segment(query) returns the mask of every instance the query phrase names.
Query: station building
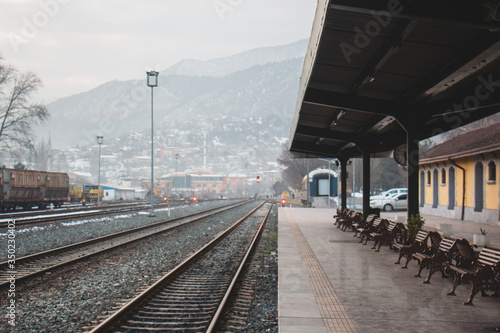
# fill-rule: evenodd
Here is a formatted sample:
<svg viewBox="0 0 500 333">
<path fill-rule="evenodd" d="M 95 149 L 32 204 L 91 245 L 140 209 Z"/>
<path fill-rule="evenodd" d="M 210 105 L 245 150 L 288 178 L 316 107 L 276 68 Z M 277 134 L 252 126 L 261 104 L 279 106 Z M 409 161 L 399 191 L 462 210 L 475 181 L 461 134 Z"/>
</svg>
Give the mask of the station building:
<svg viewBox="0 0 500 333">
<path fill-rule="evenodd" d="M 491 224 L 498 225 L 500 220 L 500 188 L 498 180 L 498 166 L 500 162 L 500 122 L 465 133 L 455 137 L 425 152 L 420 155 L 420 192 L 420 213 Z"/>
</svg>

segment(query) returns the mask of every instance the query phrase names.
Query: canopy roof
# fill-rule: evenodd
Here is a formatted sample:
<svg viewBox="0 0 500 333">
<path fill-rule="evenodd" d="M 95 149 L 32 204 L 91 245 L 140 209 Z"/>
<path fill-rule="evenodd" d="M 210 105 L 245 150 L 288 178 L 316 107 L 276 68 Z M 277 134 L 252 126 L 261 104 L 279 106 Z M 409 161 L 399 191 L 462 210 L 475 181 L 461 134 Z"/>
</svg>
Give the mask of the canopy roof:
<svg viewBox="0 0 500 333">
<path fill-rule="evenodd" d="M 419 140 L 456 128 L 500 111 L 500 11 L 497 0 L 421 0 L 417 1 L 379 0 L 319 0 L 315 19 L 301 79 L 298 100 L 291 130 L 289 147 L 291 151 L 315 155 L 347 158 L 361 156 L 361 149 L 372 154 L 387 152 L 406 142 L 406 130 L 412 128 Z"/>
</svg>

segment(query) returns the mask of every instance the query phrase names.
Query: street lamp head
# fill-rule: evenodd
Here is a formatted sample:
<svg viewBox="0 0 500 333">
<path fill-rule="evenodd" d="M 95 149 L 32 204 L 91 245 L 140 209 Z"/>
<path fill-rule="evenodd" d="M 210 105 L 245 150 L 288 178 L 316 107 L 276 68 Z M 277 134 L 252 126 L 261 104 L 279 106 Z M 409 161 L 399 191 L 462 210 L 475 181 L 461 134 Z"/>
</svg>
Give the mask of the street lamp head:
<svg viewBox="0 0 500 333">
<path fill-rule="evenodd" d="M 145 73 L 147 73 L 147 85 L 150 87 L 157 87 L 158 83 L 158 76 L 159 72 L 155 71 L 150 71 Z"/>
<path fill-rule="evenodd" d="M 97 136 L 97 142 L 99 145 L 103 143 L 103 136 Z"/>
</svg>

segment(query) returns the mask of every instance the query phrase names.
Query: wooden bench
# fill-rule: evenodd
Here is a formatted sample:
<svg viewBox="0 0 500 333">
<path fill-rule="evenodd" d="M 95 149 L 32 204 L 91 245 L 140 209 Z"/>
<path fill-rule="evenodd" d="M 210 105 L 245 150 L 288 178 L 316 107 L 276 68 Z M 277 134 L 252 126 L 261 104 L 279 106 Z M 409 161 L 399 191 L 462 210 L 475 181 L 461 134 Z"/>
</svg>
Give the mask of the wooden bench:
<svg viewBox="0 0 500 333">
<path fill-rule="evenodd" d="M 380 252 L 380 247 L 384 244 L 389 245 L 391 250 L 393 245 L 396 239 L 400 239 L 402 233 L 405 228 L 403 224 L 399 222 L 395 222 L 391 221 L 388 226 L 386 230 L 382 230 L 382 232 L 378 233 L 373 233 L 369 235 L 375 240 L 374 246 L 371 248 L 373 249 L 377 248 L 375 252 Z M 377 247 L 378 244 L 378 249 Z"/>
<path fill-rule="evenodd" d="M 455 290 L 460 283 L 466 281 L 470 281 L 472 284 L 471 292 L 468 299 L 463 305 L 473 305 L 473 300 L 478 291 L 481 291 L 482 296 L 488 296 L 485 292 L 485 290 L 491 290 L 495 292 L 493 296 L 500 297 L 500 249 L 492 247 L 485 247 L 480 252 L 476 259 L 474 259 L 468 268 L 462 263 L 461 267 L 457 265 L 450 265 L 449 268 L 454 273 L 453 289 L 447 294 L 450 295 L 455 296 Z"/>
<path fill-rule="evenodd" d="M 357 212 L 353 210 L 349 210 L 345 216 L 338 219 L 337 222 L 337 228 L 342 229 L 344 225 L 350 221 L 356 216 Z"/>
<path fill-rule="evenodd" d="M 361 230 L 373 224 L 373 222 L 377 217 L 377 215 L 375 214 L 370 214 L 372 215 L 368 215 L 366 219 L 360 221 L 352 224 L 351 226 L 355 234 L 354 233 L 354 237 L 356 237 L 361 228 Z"/>
<path fill-rule="evenodd" d="M 441 236 L 437 232 L 433 231 L 419 230 L 414 241 L 408 244 L 401 243 L 397 243 L 393 245 L 393 249 L 399 251 L 399 256 L 397 262 L 394 263 L 399 265 L 401 260 L 404 256 L 406 259 L 405 264 L 400 268 L 406 269 L 409 262 L 413 259 L 412 255 L 415 253 L 424 253 L 429 255 L 433 254 L 438 247 L 441 240 Z"/>
<path fill-rule="evenodd" d="M 451 262 L 457 252 L 456 243 L 459 238 L 450 236 L 442 239 L 436 252 L 432 255 L 427 254 L 418 252 L 413 254 L 412 257 L 418 261 L 420 266 L 418 272 L 414 277 L 420 277 L 421 272 L 425 267 L 429 268 L 429 272 L 427 278 L 423 283 L 428 284 L 430 283 L 431 276 L 437 271 L 441 271 L 443 279 L 448 277 L 445 273 L 445 269 L 451 265 Z"/>
<path fill-rule="evenodd" d="M 359 223 L 363 220 L 362 213 L 360 212 L 353 211 L 353 213 L 351 213 L 349 217 L 339 222 L 341 224 L 340 228 L 342 231 L 346 231 L 348 228 L 351 229 L 352 229 L 352 224 L 355 223 Z"/>
<path fill-rule="evenodd" d="M 341 211 L 337 209 L 337 214 L 332 217 L 335 219 L 334 225 L 338 225 L 339 221 L 342 219 L 343 219 L 347 218 L 351 211 L 351 210 L 346 208 L 342 211 Z"/>
<path fill-rule="evenodd" d="M 372 225 L 365 229 L 360 232 L 360 238 L 361 238 L 360 242 L 363 242 L 363 245 L 366 245 L 371 236 L 370 235 L 374 233 L 380 233 L 388 227 L 389 223 L 388 219 L 376 218 L 373 223 Z"/>
</svg>

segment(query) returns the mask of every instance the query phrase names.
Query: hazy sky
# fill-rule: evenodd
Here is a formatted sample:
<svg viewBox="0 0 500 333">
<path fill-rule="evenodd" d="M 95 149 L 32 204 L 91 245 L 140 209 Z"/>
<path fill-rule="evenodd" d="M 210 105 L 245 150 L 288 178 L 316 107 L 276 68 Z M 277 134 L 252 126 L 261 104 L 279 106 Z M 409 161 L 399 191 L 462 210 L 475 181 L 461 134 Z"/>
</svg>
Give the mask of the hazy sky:
<svg viewBox="0 0 500 333">
<path fill-rule="evenodd" d="M 310 36 L 317 0 L 88 0 L 0 0 L 0 53 L 6 62 L 14 65 L 24 71 L 29 70 L 35 72 L 44 81 L 44 87 L 39 91 L 38 99 L 46 103 L 58 98 L 89 90 L 107 81 L 146 78 L 145 69 L 163 70 L 183 59 L 189 58 L 204 60 L 227 56 L 258 47 L 270 46 L 290 43 Z"/>
</svg>

